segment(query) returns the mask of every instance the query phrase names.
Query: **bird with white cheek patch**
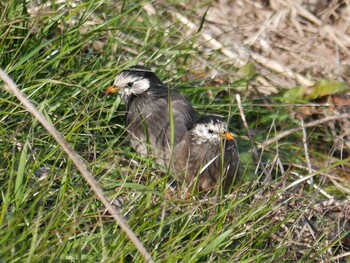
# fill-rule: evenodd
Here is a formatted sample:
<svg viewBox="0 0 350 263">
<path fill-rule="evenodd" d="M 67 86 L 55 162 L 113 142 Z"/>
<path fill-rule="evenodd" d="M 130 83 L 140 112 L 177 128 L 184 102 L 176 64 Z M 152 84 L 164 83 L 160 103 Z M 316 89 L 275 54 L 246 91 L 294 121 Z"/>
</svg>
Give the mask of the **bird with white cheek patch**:
<svg viewBox="0 0 350 263">
<path fill-rule="evenodd" d="M 207 115 L 199 118 L 193 128 L 184 136 L 182 141 L 175 146 L 173 165 L 174 172 L 178 175 L 181 181 L 185 180 L 188 185 L 200 191 L 208 191 L 218 186 L 227 192 L 234 183 L 240 180 L 240 160 L 233 135 L 227 129 L 227 123 L 220 117 L 212 115 Z"/>
<path fill-rule="evenodd" d="M 169 90 L 153 72 L 139 66 L 135 66 L 126 70 L 121 71 L 116 77 L 113 85 L 104 91 L 104 95 L 108 94 L 119 93 L 126 106 L 125 124 L 128 132 L 128 136 L 135 151 L 143 156 L 147 156 L 151 155 L 155 157 L 157 162 L 162 165 L 167 165 L 171 150 L 170 144 L 171 130 L 169 111 L 169 99 L 171 102 L 174 132 L 174 145 L 178 144 L 189 130 L 191 129 L 196 120 L 196 114 L 191 104 L 184 97 L 172 90 Z"/>
</svg>

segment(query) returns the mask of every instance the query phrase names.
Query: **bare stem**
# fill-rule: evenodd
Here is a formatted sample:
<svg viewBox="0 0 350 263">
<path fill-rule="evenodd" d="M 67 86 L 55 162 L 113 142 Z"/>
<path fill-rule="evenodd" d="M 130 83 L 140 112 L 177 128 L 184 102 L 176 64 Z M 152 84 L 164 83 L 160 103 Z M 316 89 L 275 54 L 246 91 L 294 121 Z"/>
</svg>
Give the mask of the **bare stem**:
<svg viewBox="0 0 350 263">
<path fill-rule="evenodd" d="M 149 254 L 143 245 L 139 240 L 135 234 L 124 220 L 118 213 L 106 197 L 102 189 L 97 182 L 93 177 L 92 173 L 87 169 L 87 167 L 80 157 L 65 140 L 61 134 L 57 131 L 53 125 L 49 123 L 41 112 L 31 103 L 8 75 L 0 68 L 0 77 L 5 83 L 5 87 L 17 97 L 17 98 L 23 105 L 44 127 L 54 138 L 57 142 L 67 154 L 72 161 L 76 166 L 81 173 L 83 177 L 88 183 L 95 194 L 112 216 L 133 243 L 138 250 L 143 256 L 147 262 L 154 262 Z"/>
</svg>

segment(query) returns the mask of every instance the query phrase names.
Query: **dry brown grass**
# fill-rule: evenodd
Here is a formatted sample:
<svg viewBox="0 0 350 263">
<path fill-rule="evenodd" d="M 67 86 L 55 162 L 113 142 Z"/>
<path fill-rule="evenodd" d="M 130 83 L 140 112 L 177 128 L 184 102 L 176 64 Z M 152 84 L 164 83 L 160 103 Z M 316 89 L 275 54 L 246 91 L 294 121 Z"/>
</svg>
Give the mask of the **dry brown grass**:
<svg viewBox="0 0 350 263">
<path fill-rule="evenodd" d="M 349 82 L 350 78 L 349 70 L 350 60 L 350 7 L 347 1 L 329 1 L 325 7 L 320 3 L 317 8 L 309 2 L 324 2 L 325 1 L 288 1 L 282 0 L 260 1 L 239 0 L 235 1 L 220 0 L 213 1 L 209 9 L 205 6 L 188 15 L 183 15 L 185 10 L 193 10 L 193 5 L 183 4 L 178 9 L 173 11 L 184 25 L 183 37 L 192 35 L 198 27 L 198 17 L 205 15 L 205 22 L 200 33 L 199 45 L 203 50 L 203 56 L 194 62 L 194 68 L 205 68 L 212 71 L 211 74 L 224 74 L 224 66 L 240 66 L 250 59 L 256 64 L 260 73 L 264 74 L 264 79 L 256 83 L 264 94 L 270 94 L 276 92 L 275 86 L 292 87 L 298 84 L 309 85 L 320 79 L 339 79 Z M 215 62 L 212 57 L 213 49 L 219 49 L 221 53 L 215 53 Z M 190 21 L 196 21 L 193 28 Z"/>
<path fill-rule="evenodd" d="M 40 52 L 21 67 L 10 68 L 10 73 L 27 93 L 34 90 L 31 100 L 44 103 L 49 107 L 48 116 L 53 116 L 58 129 L 72 135 L 75 148 L 88 155 L 83 155 L 104 189 L 144 243 L 156 260 L 164 262 L 178 262 L 219 261 L 224 262 L 278 260 L 283 258 L 305 261 L 344 261 L 349 254 L 350 138 L 349 93 L 328 96 L 298 104 L 282 101 L 279 94 L 297 85 L 310 89 L 314 83 L 322 79 L 339 80 L 349 84 L 350 13 L 348 1 L 227 0 L 209 1 L 106 1 L 100 9 L 98 1 L 83 2 L 58 0 L 41 3 L 34 0 L 28 8 L 30 19 L 26 40 L 43 37 L 43 56 Z M 179 82 L 200 114 L 217 113 L 230 117 L 232 126 L 238 123 L 240 136 L 249 135 L 248 147 L 240 149 L 242 159 L 254 150 L 244 175 L 249 177 L 245 183 L 235 188 L 233 193 L 220 199 L 193 195 L 192 199 L 184 199 L 184 193 L 180 189 L 169 190 L 162 172 L 154 166 L 151 159 L 143 160 L 131 151 L 124 135 L 123 111 L 116 99 L 112 107 L 108 101 L 97 101 L 97 94 L 113 81 L 116 72 L 132 63 L 149 64 L 172 88 Z M 19 161 L 31 173 L 53 167 L 51 174 L 41 176 L 51 179 L 35 185 L 18 185 L 18 189 L 35 200 L 21 203 L 14 199 L 16 212 L 6 213 L 4 224 L 2 252 L 9 258 L 24 259 L 23 249 L 28 249 L 28 257 L 50 257 L 70 260 L 90 257 L 91 261 L 101 261 L 100 254 L 126 261 L 137 258 L 134 247 L 104 217 L 108 218 L 103 208 L 96 206 L 94 195 L 85 196 L 90 189 L 76 182 L 74 169 L 62 167 L 60 157 L 48 159 L 46 151 L 40 150 L 34 159 L 44 163 L 26 162 L 24 157 L 12 158 L 8 150 L 4 149 L 5 160 L 14 160 L 7 165 L 9 172 Z M 50 234 L 37 236 L 48 241 L 35 248 L 35 241 L 29 251 L 32 232 L 26 213 L 35 214 L 40 210 L 37 222 L 41 222 L 42 214 L 52 216 L 52 225 L 35 223 L 40 231 Z M 249 61 L 255 64 L 258 77 L 244 78 L 237 69 Z M 11 110 L 2 110 L 3 120 L 12 120 L 14 128 L 26 118 Z M 37 45 L 25 41 L 17 46 L 25 46 L 22 56 L 7 58 L 12 63 L 22 59 L 24 54 L 31 54 Z M 7 194 L 12 197 L 11 175 L 0 179 Z M 45 89 L 47 100 L 40 96 L 36 83 L 47 79 L 49 85 Z M 41 206 L 41 199 L 56 200 L 58 217 L 55 213 L 56 206 Z M 36 138 L 41 138 L 41 130 L 36 130 L 27 140 L 36 142 Z M 49 144 L 40 141 L 40 145 L 30 145 L 34 149 L 41 149 Z M 41 75 L 40 63 L 51 70 Z M 18 146 L 27 136 L 18 133 Z M 15 133 L 10 129 L 0 129 L 5 135 Z M 6 40 L 10 43 L 17 38 L 10 35 Z M 10 150 L 13 144 L 6 139 L 5 143 Z M 10 49 L 2 53 L 4 57 L 13 49 L 9 44 Z M 84 245 L 81 249 L 73 239 Z M 60 249 L 67 250 L 61 258 Z M 62 88 L 62 96 L 55 97 Z M 66 220 L 67 214 L 75 220 Z M 60 192 L 52 197 L 51 191 Z M 59 110 L 53 105 L 63 105 Z"/>
<path fill-rule="evenodd" d="M 339 80 L 349 84 L 350 78 L 350 8 L 349 1 L 301 1 L 290 1 L 280 0 L 260 1 L 240 0 L 236 1 L 220 0 L 212 2 L 210 8 L 203 6 L 197 1 L 198 9 L 193 13 L 194 4 L 182 3 L 175 7 L 168 5 L 163 1 L 155 1 L 156 6 L 160 2 L 167 7 L 173 18 L 179 20 L 183 27 L 182 34 L 185 39 L 197 33 L 199 17 L 205 17 L 195 45 L 202 50 L 201 56 L 192 61 L 191 73 L 196 72 L 197 76 L 215 77 L 216 81 L 221 78 L 224 83 L 231 83 L 238 78 L 232 74 L 232 67 L 240 67 L 250 61 L 254 63 L 260 75 L 256 80 L 249 83 L 248 89 L 244 91 L 248 97 L 271 96 L 298 85 L 311 88 L 317 81 L 324 79 Z M 327 201 L 319 203 L 309 196 L 293 187 L 288 196 L 283 198 L 277 209 L 272 210 L 270 216 L 275 219 L 275 224 L 281 224 L 280 230 L 273 235 L 272 246 L 282 246 L 289 247 L 288 253 L 296 253 L 296 258 L 309 257 L 303 252 L 313 248 L 317 255 L 320 242 L 329 244 L 344 233 L 344 229 L 350 229 L 348 218 L 350 206 L 348 201 L 341 202 Z M 348 155 L 350 147 L 349 93 L 324 98 L 313 105 L 307 105 L 291 110 L 291 118 L 300 119 L 302 126 L 291 130 L 289 135 L 297 130 L 303 130 L 306 161 L 305 166 L 298 167 L 311 174 L 316 172 L 312 168 L 322 169 L 332 164 L 331 156 L 335 153 Z M 324 124 L 319 128 L 333 137 L 333 149 L 329 149 L 329 157 L 326 162 L 308 154 L 307 135 L 306 128 L 319 126 Z M 321 175 L 336 188 L 344 193 L 349 194 L 350 175 L 348 162 L 341 168 L 330 169 Z M 348 252 L 343 251 L 340 256 L 334 256 L 334 251 L 328 251 L 322 256 L 325 261 L 336 261 L 348 256 Z M 286 175 L 294 176 L 295 180 L 303 177 L 293 170 L 290 174 L 287 170 Z M 294 213 L 300 213 L 299 219 L 287 220 Z M 326 197 L 333 200 L 333 196 L 328 195 L 321 189 L 316 187 L 317 191 L 323 192 Z M 269 140 L 276 142 L 284 132 Z M 342 245 L 350 241 L 348 236 Z M 280 161 L 277 156 L 274 162 Z M 197 77 L 189 74 L 189 78 Z"/>
</svg>

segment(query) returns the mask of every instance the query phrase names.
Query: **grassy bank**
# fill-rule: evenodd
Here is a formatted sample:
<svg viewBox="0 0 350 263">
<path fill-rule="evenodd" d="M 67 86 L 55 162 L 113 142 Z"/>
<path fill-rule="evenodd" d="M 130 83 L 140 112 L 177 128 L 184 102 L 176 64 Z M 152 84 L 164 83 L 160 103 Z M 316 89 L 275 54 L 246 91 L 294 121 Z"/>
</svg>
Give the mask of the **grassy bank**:
<svg viewBox="0 0 350 263">
<path fill-rule="evenodd" d="M 207 10 L 211 1 L 201 1 L 186 8 L 178 1 L 161 2 L 151 5 L 146 1 L 47 1 L 46 3 L 2 1 L 0 23 L 0 66 L 66 139 L 84 160 L 107 195 L 157 262 L 279 262 L 283 259 L 309 261 L 332 260 L 346 252 L 339 242 L 349 232 L 348 175 L 348 148 L 342 150 L 335 143 L 334 137 L 342 132 L 342 123 L 335 118 L 330 126 L 314 124 L 307 129 L 300 123 L 306 124 L 336 115 L 336 110 L 325 108 L 322 101 L 300 100 L 286 103 L 282 93 L 265 96 L 257 91 L 259 77 L 265 75 L 250 66 L 237 66 L 224 60 L 221 50 L 210 49 L 202 37 L 202 26 L 206 13 L 194 20 L 196 28 L 189 33 L 177 13 L 193 18 L 197 9 Z M 6 91 L 0 83 L 0 189 L 1 197 L 0 226 L 0 262 L 77 262 L 142 262 L 142 257 L 99 202 L 70 160 L 47 131 L 22 107 L 14 96 Z M 124 106 L 118 97 L 99 98 L 100 93 L 112 83 L 117 72 L 134 64 L 142 64 L 155 70 L 160 78 L 189 99 L 199 114 L 213 113 L 225 116 L 230 122 L 230 129 L 239 135 L 238 146 L 244 165 L 244 182 L 235 188 L 232 195 L 217 199 L 197 195 L 186 198 L 183 192 L 170 186 L 176 179 L 174 174 L 167 174 L 150 159 L 143 159 L 135 153 L 126 139 L 124 124 Z M 249 142 L 235 98 L 236 94 L 241 94 L 244 112 L 253 141 Z M 267 140 L 296 127 L 288 136 L 264 145 Z M 306 110 L 314 102 L 319 112 L 307 115 Z M 313 185 L 299 179 L 309 175 L 315 180 Z M 258 150 L 258 155 L 254 154 L 252 143 Z M 285 87 L 275 86 L 280 92 Z"/>
</svg>

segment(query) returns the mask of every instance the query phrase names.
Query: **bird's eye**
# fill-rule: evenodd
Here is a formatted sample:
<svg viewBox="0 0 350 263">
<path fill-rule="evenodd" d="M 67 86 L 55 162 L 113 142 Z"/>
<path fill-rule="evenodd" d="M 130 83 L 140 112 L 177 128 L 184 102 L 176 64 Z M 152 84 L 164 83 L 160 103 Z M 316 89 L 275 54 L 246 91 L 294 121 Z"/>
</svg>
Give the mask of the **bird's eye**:
<svg viewBox="0 0 350 263">
<path fill-rule="evenodd" d="M 127 85 L 129 87 L 130 87 L 134 84 L 132 82 L 128 82 Z"/>
<path fill-rule="evenodd" d="M 211 129 L 210 129 L 207 131 L 211 134 L 213 134 L 213 130 Z"/>
</svg>

